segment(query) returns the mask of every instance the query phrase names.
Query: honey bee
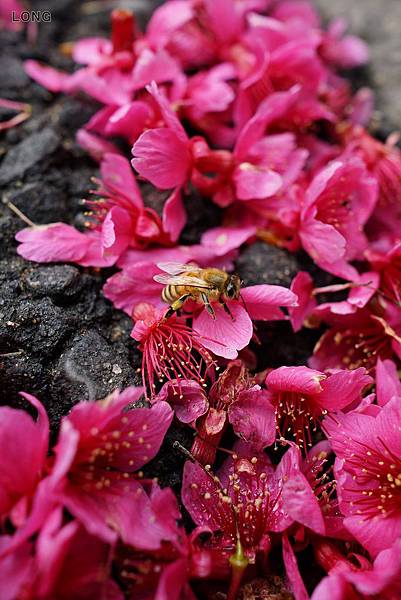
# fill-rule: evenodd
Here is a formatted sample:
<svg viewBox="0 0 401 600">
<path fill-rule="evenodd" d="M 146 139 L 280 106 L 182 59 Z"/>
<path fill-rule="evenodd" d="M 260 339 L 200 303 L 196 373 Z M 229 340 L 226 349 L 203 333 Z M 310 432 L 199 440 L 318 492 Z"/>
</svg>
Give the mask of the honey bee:
<svg viewBox="0 0 401 600">
<path fill-rule="evenodd" d="M 229 274 L 218 268 L 207 268 L 203 269 L 193 264 L 172 263 L 160 263 L 156 265 L 166 273 L 154 276 L 154 280 L 165 285 L 162 294 L 162 300 L 171 305 L 165 315 L 165 319 L 181 309 L 186 301 L 190 299 L 205 306 L 211 317 L 215 320 L 216 316 L 211 302 L 219 302 L 227 313 L 233 318 L 230 310 L 226 303 L 227 300 L 236 300 L 240 297 L 241 281 L 237 274 Z"/>
</svg>

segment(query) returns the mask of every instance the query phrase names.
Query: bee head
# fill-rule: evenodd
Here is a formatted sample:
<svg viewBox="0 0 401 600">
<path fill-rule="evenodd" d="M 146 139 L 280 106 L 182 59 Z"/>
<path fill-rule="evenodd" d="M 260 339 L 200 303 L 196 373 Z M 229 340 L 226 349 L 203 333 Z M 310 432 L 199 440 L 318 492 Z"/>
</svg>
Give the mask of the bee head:
<svg viewBox="0 0 401 600">
<path fill-rule="evenodd" d="M 225 291 L 225 294 L 228 299 L 238 299 L 240 294 L 241 281 L 239 277 L 236 275 L 230 275 L 229 279 L 228 279 Z"/>
</svg>

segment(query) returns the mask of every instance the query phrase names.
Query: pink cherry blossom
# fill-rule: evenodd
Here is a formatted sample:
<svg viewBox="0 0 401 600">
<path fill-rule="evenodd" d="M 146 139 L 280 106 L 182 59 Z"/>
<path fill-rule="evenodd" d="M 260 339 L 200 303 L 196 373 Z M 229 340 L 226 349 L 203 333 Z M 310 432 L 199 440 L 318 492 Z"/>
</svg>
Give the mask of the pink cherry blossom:
<svg viewBox="0 0 401 600">
<path fill-rule="evenodd" d="M 363 232 L 363 227 L 374 210 L 377 197 L 377 184 L 374 178 L 369 175 L 362 162 L 354 158 L 347 161 L 334 161 L 318 173 L 311 183 L 305 194 L 304 204 L 301 215 L 301 221 L 299 234 L 304 247 L 316 263 L 324 269 L 334 274 L 347 279 L 352 279 L 356 277 L 356 272 L 348 261 L 362 258 L 364 251 L 367 247 L 367 239 Z"/>
<path fill-rule="evenodd" d="M 230 589 L 234 588 L 248 564 L 267 557 L 272 545 L 273 533 L 282 533 L 297 521 L 319 532 L 324 532 L 324 524 L 318 503 L 306 479 L 300 470 L 300 452 L 295 448 L 291 448 L 285 455 L 275 471 L 265 453 L 252 456 L 246 446 L 239 444 L 237 452 L 224 463 L 218 474 L 212 475 L 208 466 L 204 470 L 199 464 L 189 462 L 185 463 L 182 493 L 183 503 L 195 522 L 221 534 L 220 545 L 228 552 L 232 552 L 230 562 L 233 566 L 231 585 Z M 283 535 L 283 555 L 288 575 L 292 583 L 300 585 L 295 576 L 297 572 L 296 559 L 285 535 Z"/>
<path fill-rule="evenodd" d="M 177 501 L 171 489 L 160 489 L 157 484 L 153 484 L 151 494 L 151 500 L 156 523 L 161 522 L 171 521 L 175 534 L 170 540 L 164 542 L 158 551 L 149 551 L 121 544 L 117 547 L 114 561 L 119 580 L 123 583 L 125 589 L 130 593 L 130 597 L 153 597 L 163 600 L 181 597 L 194 598 L 193 593 L 189 585 L 190 581 L 214 579 L 227 579 L 229 575 L 228 553 L 201 538 L 211 532 L 206 528 L 195 528 L 190 535 L 186 534 L 184 528 L 176 524 L 181 515 L 177 505 Z"/>
<path fill-rule="evenodd" d="M 101 177 L 99 184 L 99 188 L 95 193 L 100 196 L 100 200 L 86 203 L 93 209 L 92 217 L 100 221 L 104 247 L 107 253 L 113 253 L 114 244 L 119 243 L 118 254 L 122 254 L 128 246 L 141 248 L 151 243 L 170 244 L 170 237 L 166 234 L 171 232 L 172 241 L 176 240 L 184 223 L 182 217 L 183 208 L 179 204 L 181 199 L 169 197 L 164 205 L 162 222 L 154 210 L 145 206 L 140 190 L 128 161 L 121 156 L 113 154 L 106 154 L 100 165 Z"/>
<path fill-rule="evenodd" d="M 361 156 L 370 172 L 376 177 L 378 185 L 378 201 L 369 224 L 369 233 L 373 239 L 387 239 L 390 244 L 397 241 L 399 230 L 398 225 L 399 221 L 396 209 L 400 196 L 401 166 L 401 154 L 396 145 L 398 138 L 397 134 L 390 135 L 385 144 L 375 139 L 360 126 L 339 128 L 339 136 L 346 148 L 346 152 L 357 153 Z"/>
<path fill-rule="evenodd" d="M 310 367 L 322 370 L 347 368 L 354 369 L 365 367 L 369 372 L 373 372 L 378 358 L 385 359 L 396 359 L 401 356 L 401 347 L 400 326 L 398 320 L 393 321 L 391 313 L 385 314 L 373 304 L 357 311 L 353 314 L 326 316 L 325 319 L 331 326 L 322 336 L 315 347 L 313 355 L 308 361 Z"/>
<path fill-rule="evenodd" d="M 201 384 L 194 380 L 185 380 L 173 380 L 165 383 L 156 397 L 153 397 L 153 401 L 157 401 L 162 400 L 168 402 L 172 407 L 176 416 L 182 423 L 189 424 L 195 424 L 196 420 L 208 411 L 209 405 L 205 389 Z M 179 387 L 180 393 L 177 392 Z"/>
<path fill-rule="evenodd" d="M 353 371 L 339 371 L 328 376 L 321 372 L 305 367 L 287 367 L 283 366 L 270 372 L 267 376 L 265 382 L 268 392 L 267 401 L 273 405 L 276 411 L 277 427 L 282 438 L 293 437 L 297 445 L 306 451 L 307 447 L 312 445 L 312 434 L 319 426 L 319 419 L 328 412 L 334 412 L 361 400 L 361 395 L 364 388 L 372 382 L 372 378 L 367 375 L 364 367 Z"/>
<path fill-rule="evenodd" d="M 143 354 L 142 365 L 142 378 L 147 394 L 154 397 L 156 390 L 155 381 L 163 382 L 168 381 L 172 386 L 173 392 L 181 397 L 185 394 L 179 378 L 188 379 L 203 384 L 208 376 L 213 377 L 213 360 L 211 355 L 203 346 L 200 337 L 190 328 L 185 324 L 185 320 L 174 315 L 168 319 L 164 318 L 164 311 L 157 310 L 153 305 L 142 302 L 135 307 L 133 317 L 136 321 L 131 336 L 140 343 L 139 347 Z"/>
<path fill-rule="evenodd" d="M 238 359 L 229 363 L 227 367 L 211 387 L 207 397 L 204 391 L 201 396 L 203 398 L 202 411 L 198 413 L 199 419 L 195 425 L 197 435 L 193 443 L 191 451 L 195 459 L 202 464 L 213 464 L 220 441 L 229 423 L 231 423 L 236 434 L 258 452 L 275 441 L 275 421 L 273 408 L 266 400 L 266 391 L 257 385 L 241 361 Z M 185 388 L 183 388 L 184 400 L 186 396 Z"/>
<path fill-rule="evenodd" d="M 237 541 L 237 530 L 245 552 L 252 558 L 259 550 L 268 552 L 270 548 L 268 533 L 282 529 L 285 518 L 279 507 L 280 481 L 274 478 L 274 470 L 267 458 L 262 455 L 255 461 L 234 455 L 233 459 L 228 459 L 217 481 L 206 471 L 197 464 L 187 461 L 184 467 L 182 498 L 184 505 L 197 525 L 206 526 L 215 531 L 223 532 L 226 547 L 234 549 Z M 234 483 L 238 487 L 234 490 Z"/>
<path fill-rule="evenodd" d="M 337 487 L 341 510 L 345 517 L 344 524 L 361 544 L 374 556 L 394 543 L 400 535 L 401 524 L 398 497 L 400 463 L 399 398 L 394 398 L 384 405 L 376 417 L 365 414 L 351 413 L 346 415 L 340 414 L 326 418 L 323 425 L 337 457 L 336 470 Z"/>
<path fill-rule="evenodd" d="M 153 209 L 144 206 L 143 199 L 128 161 L 122 155 L 106 153 L 101 162 L 101 178 L 98 189 L 95 193 L 102 197 L 95 201 L 85 201 L 91 210 L 86 224 L 90 231 L 83 233 L 68 225 L 61 223 L 57 223 L 25 229 L 17 233 L 16 239 L 22 243 L 17 250 L 25 258 L 39 262 L 55 262 L 59 261 L 72 262 L 85 266 L 94 266 L 103 267 L 113 265 L 129 247 L 141 248 L 151 243 L 170 245 L 177 238 L 185 222 L 185 213 L 179 196 L 171 195 L 165 203 L 162 220 Z"/>
<path fill-rule="evenodd" d="M 358 310 L 366 307 L 374 296 L 378 289 L 379 283 L 379 277 L 376 272 L 366 271 L 357 277 L 355 283 L 343 284 L 336 284 L 320 288 L 315 288 L 313 293 L 316 295 L 323 293 L 340 292 L 349 289 L 349 293 L 346 300 L 334 302 L 324 302 L 315 307 L 313 311 L 314 316 L 324 318 L 330 315 L 348 315 L 355 314 Z"/>
<path fill-rule="evenodd" d="M 171 408 L 164 402 L 157 403 L 151 409 L 140 408 L 123 412 L 124 408 L 139 399 L 143 388 L 127 388 L 123 393 L 116 392 L 101 401 L 80 403 L 75 406 L 68 417 L 63 418 L 59 437 L 55 452 L 55 461 L 50 478 L 55 480 L 54 496 L 84 525 L 88 532 L 108 542 L 114 542 L 119 535 L 123 541 L 147 548 L 159 547 L 161 536 L 167 533 L 151 527 L 152 511 L 147 495 L 139 482 L 132 474 L 152 458 L 158 451 L 173 416 Z"/>
<path fill-rule="evenodd" d="M 400 567 L 399 558 L 400 542 L 398 539 L 392 547 L 379 553 L 372 565 L 366 561 L 358 568 L 350 561 L 345 565 L 345 561 L 341 561 L 340 568 L 334 567 L 328 576 L 321 581 L 315 589 L 312 595 L 312 600 L 324 600 L 328 597 L 340 600 L 346 600 L 351 597 L 366 599 L 376 596 L 388 600 L 393 600 L 400 592 L 399 576 Z"/>
<path fill-rule="evenodd" d="M 379 292 L 387 300 L 393 302 L 398 306 L 401 304 L 401 243 L 397 242 L 387 251 L 380 251 L 380 249 L 375 250 L 374 246 L 367 250 L 365 254 L 372 267 L 380 276 L 380 283 L 378 284 Z"/>
</svg>

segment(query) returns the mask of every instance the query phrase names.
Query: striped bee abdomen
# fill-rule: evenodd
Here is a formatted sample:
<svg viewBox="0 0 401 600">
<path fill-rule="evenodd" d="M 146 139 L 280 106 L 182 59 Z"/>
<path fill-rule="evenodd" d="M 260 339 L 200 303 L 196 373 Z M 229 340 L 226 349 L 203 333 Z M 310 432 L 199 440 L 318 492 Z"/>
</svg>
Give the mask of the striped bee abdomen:
<svg viewBox="0 0 401 600">
<path fill-rule="evenodd" d="M 178 286 L 172 285 L 168 285 L 163 289 L 161 297 L 163 301 L 170 304 L 182 295 L 178 292 Z"/>
</svg>

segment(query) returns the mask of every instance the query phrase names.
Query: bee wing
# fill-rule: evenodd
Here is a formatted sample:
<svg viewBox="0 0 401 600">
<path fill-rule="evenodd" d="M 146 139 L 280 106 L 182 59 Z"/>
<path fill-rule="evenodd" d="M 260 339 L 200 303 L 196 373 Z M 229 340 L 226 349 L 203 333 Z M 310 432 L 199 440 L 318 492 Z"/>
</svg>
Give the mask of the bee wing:
<svg viewBox="0 0 401 600">
<path fill-rule="evenodd" d="M 184 264 L 177 262 L 161 262 L 157 263 L 157 267 L 161 270 L 171 275 L 177 275 L 181 273 L 197 271 L 200 268 L 195 264 Z"/>
<path fill-rule="evenodd" d="M 183 275 L 173 275 L 163 274 L 154 276 L 154 280 L 165 285 L 182 285 L 201 288 L 206 289 L 212 289 L 212 287 L 206 282 L 200 278 Z"/>
</svg>

